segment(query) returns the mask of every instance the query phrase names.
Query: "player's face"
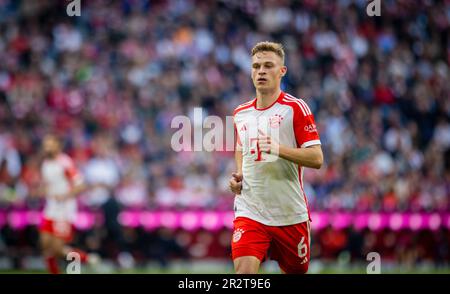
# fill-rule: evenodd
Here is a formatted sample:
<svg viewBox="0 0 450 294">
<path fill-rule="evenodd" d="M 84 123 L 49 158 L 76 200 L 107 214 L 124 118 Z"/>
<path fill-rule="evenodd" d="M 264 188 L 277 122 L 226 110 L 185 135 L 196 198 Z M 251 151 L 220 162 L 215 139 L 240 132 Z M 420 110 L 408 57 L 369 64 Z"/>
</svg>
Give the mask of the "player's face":
<svg viewBox="0 0 450 294">
<path fill-rule="evenodd" d="M 43 143 L 43 150 L 46 156 L 50 157 L 54 157 L 59 152 L 60 148 L 60 146 L 58 141 L 56 138 L 49 136 L 47 137 L 45 137 Z"/>
<path fill-rule="evenodd" d="M 276 89 L 280 87 L 280 83 L 282 76 L 286 73 L 287 69 L 283 64 L 282 60 L 275 52 L 269 51 L 263 51 L 255 54 L 252 58 L 252 77 L 253 83 L 255 87 L 258 91 L 264 91 Z"/>
</svg>

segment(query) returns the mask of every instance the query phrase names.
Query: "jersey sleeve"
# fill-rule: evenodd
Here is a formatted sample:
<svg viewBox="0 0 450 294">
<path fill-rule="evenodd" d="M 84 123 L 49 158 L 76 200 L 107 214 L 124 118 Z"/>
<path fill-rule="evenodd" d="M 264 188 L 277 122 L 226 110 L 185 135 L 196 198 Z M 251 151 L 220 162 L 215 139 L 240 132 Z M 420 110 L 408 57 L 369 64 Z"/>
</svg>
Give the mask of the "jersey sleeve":
<svg viewBox="0 0 450 294">
<path fill-rule="evenodd" d="M 321 145 L 319 134 L 315 122 L 314 117 L 312 113 L 307 104 L 302 100 L 294 109 L 294 129 L 297 146 L 301 148 L 304 148 L 315 145 Z"/>
<path fill-rule="evenodd" d="M 79 185 L 83 183 L 83 178 L 81 174 L 77 168 L 76 168 L 75 164 L 71 158 L 67 156 L 63 156 L 61 160 L 62 163 L 64 168 L 64 172 L 67 178 L 72 185 Z"/>
</svg>

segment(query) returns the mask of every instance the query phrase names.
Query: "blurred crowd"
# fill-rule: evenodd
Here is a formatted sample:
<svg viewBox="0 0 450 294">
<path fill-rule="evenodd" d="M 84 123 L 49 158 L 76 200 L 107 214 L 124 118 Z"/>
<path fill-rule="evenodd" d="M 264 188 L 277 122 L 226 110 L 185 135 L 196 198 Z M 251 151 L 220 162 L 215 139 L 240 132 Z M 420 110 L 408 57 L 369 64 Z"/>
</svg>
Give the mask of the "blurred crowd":
<svg viewBox="0 0 450 294">
<path fill-rule="evenodd" d="M 39 180 L 40 142 L 44 134 L 54 132 L 63 139 L 66 153 L 73 157 L 88 183 L 104 183 L 103 187 L 82 195 L 81 204 L 87 207 L 101 206 L 112 197 L 127 208 L 181 208 L 230 209 L 233 198 L 227 188 L 228 179 L 235 168 L 232 152 L 174 152 L 170 144 L 172 134 L 171 121 L 176 115 L 193 116 L 193 107 L 203 107 L 204 115 L 217 115 L 225 119 L 237 105 L 255 96 L 250 77 L 250 51 L 255 42 L 268 40 L 284 43 L 288 70 L 281 86 L 284 90 L 305 100 L 314 112 L 323 145 L 326 165 L 319 171 L 307 171 L 305 175 L 306 191 L 314 210 L 447 211 L 450 207 L 450 97 L 449 44 L 450 5 L 448 1 L 382 1 L 381 17 L 367 17 L 365 1 L 285 1 L 228 1 L 160 0 L 83 1 L 79 18 L 66 16 L 66 1 L 24 1 L 2 0 L 0 4 L 0 202 L 2 207 L 36 205 L 32 188 Z"/>
</svg>

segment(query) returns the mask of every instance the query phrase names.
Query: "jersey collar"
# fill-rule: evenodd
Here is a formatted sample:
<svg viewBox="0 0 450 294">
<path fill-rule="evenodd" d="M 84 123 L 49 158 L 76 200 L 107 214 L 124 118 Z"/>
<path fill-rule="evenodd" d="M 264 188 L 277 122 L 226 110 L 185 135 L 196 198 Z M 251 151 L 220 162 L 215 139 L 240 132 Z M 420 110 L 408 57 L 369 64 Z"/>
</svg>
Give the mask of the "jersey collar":
<svg viewBox="0 0 450 294">
<path fill-rule="evenodd" d="M 255 109 L 259 111 L 263 111 L 268 109 L 270 108 L 278 102 L 282 100 L 284 98 L 285 94 L 283 91 L 281 91 L 278 97 L 272 104 L 267 107 L 263 108 L 257 108 L 257 98 L 254 99 L 253 105 Z"/>
</svg>

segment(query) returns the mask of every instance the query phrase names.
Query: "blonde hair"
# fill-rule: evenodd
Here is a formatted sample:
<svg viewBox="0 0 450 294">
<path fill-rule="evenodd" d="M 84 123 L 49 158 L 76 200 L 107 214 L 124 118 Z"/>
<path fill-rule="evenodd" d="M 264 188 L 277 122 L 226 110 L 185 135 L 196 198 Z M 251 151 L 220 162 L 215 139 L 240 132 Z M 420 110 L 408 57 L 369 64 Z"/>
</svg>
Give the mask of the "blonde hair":
<svg viewBox="0 0 450 294">
<path fill-rule="evenodd" d="M 281 58 L 284 65 L 284 60 L 285 56 L 284 49 L 282 44 L 268 41 L 263 41 L 265 42 L 260 42 L 256 44 L 253 48 L 251 52 L 251 56 L 253 56 L 257 53 L 259 52 L 268 51 L 273 52 Z"/>
</svg>

